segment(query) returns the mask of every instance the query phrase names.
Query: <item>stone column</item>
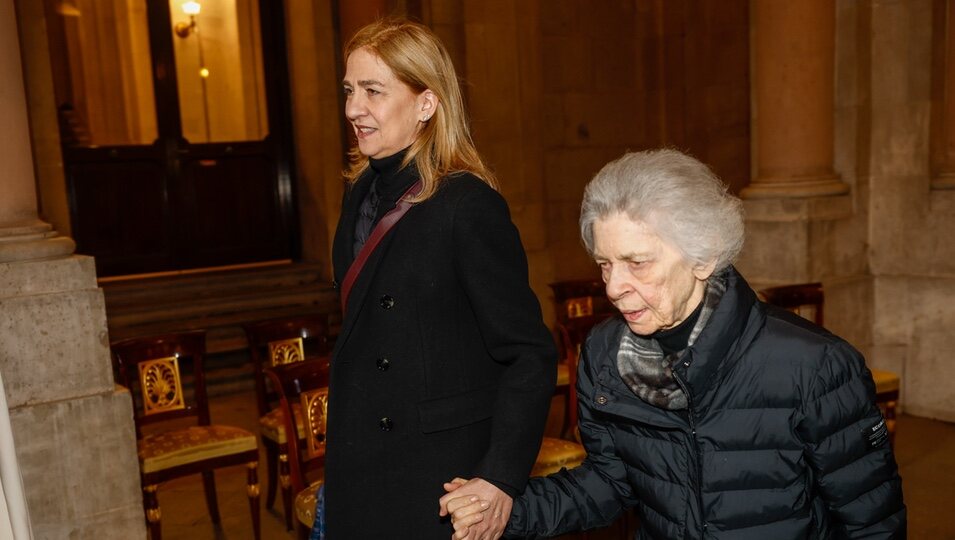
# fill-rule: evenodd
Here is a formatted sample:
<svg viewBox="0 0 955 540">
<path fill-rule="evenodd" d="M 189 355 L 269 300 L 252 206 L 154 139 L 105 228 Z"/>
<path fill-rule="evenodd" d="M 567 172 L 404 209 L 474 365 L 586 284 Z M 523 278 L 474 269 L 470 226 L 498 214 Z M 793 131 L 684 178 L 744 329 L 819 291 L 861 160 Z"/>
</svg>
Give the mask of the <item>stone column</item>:
<svg viewBox="0 0 955 540">
<path fill-rule="evenodd" d="M 130 393 L 113 385 L 103 295 L 97 284 L 92 258 L 73 255 L 74 241 L 57 233 L 37 216 L 36 190 L 15 13 L 13 0 L 0 0 L 0 118 L 4 119 L 0 135 L 0 364 L 13 435 L 34 535 L 37 539 L 70 538 L 124 539 L 145 538 Z"/>
<path fill-rule="evenodd" d="M 39 220 L 37 216 L 36 193 L 26 103 L 21 66 L 15 13 L 12 0 L 1 0 L 0 5 L 0 109 L 5 119 L 4 125 L 0 132 L 0 181 L 3 187 L 0 199 L 0 262 L 67 255 L 73 252 L 74 244 L 71 239 L 57 236 L 50 225 Z"/>
<path fill-rule="evenodd" d="M 848 188 L 833 170 L 833 130 L 835 26 L 835 7 L 831 0 L 755 0 L 752 4 L 753 23 L 755 27 L 753 74 L 755 104 L 755 143 L 756 173 L 751 185 L 742 191 L 743 198 L 794 198 L 833 195 L 847 192 Z"/>
<path fill-rule="evenodd" d="M 834 170 L 835 136 L 836 4 L 830 0 L 751 0 L 753 130 L 753 181 L 741 192 L 746 212 L 747 241 L 737 266 L 755 287 L 822 280 L 829 281 L 834 275 L 857 270 L 839 261 L 841 247 L 838 237 L 839 227 L 853 214 L 848 187 Z"/>
<path fill-rule="evenodd" d="M 932 188 L 937 189 L 955 189 L 955 29 L 953 23 L 955 1 L 947 0 L 936 8 L 934 16 L 940 20 L 933 21 L 936 32 L 940 32 L 944 39 L 936 39 L 934 54 L 940 58 L 933 59 L 933 77 L 939 79 L 940 95 L 934 99 L 938 100 L 932 115 Z"/>
</svg>

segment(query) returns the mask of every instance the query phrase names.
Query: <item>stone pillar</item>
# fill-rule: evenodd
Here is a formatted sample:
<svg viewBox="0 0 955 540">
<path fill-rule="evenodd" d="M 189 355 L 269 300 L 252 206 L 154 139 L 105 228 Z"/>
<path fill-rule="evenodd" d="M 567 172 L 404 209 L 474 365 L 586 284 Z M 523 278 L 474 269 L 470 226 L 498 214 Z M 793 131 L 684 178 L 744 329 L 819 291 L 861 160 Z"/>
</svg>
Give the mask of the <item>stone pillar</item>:
<svg viewBox="0 0 955 540">
<path fill-rule="evenodd" d="M 59 235 L 37 216 L 36 190 L 14 5 L 12 0 L 0 0 L 0 118 L 5 119 L 0 134 L 0 345 L 0 363 L 13 434 L 34 535 L 38 539 L 80 538 L 117 539 L 145 538 L 130 393 L 116 388 L 112 381 L 103 295 L 98 287 L 92 258 L 73 255 L 74 241 Z"/>
<path fill-rule="evenodd" d="M 751 185 L 742 191 L 742 198 L 792 198 L 834 195 L 848 192 L 848 188 L 833 170 L 833 131 L 835 24 L 835 8 L 831 0 L 754 0 L 752 13 L 755 29 L 753 75 L 756 108 L 754 116 L 756 139 L 755 149 L 756 173 Z"/>
<path fill-rule="evenodd" d="M 37 219 L 36 192 L 29 134 L 29 128 L 13 0 L 1 0 L 0 5 L 0 110 L 5 118 L 4 127 L 0 131 L 0 181 L 4 187 L 0 199 L 0 263 L 8 261 L 66 255 L 72 253 L 75 246 L 70 238 L 58 237 L 50 225 Z"/>
<path fill-rule="evenodd" d="M 936 5 L 933 22 L 935 33 L 944 37 L 935 39 L 933 54 L 939 58 L 933 59 L 933 78 L 939 80 L 935 84 L 940 90 L 935 98 L 937 102 L 932 113 L 932 188 L 937 189 L 955 189 L 955 29 L 953 25 L 955 0 L 947 0 Z"/>
<path fill-rule="evenodd" d="M 751 0 L 753 128 L 753 181 L 741 192 L 746 212 L 747 242 L 737 266 L 755 287 L 822 280 L 831 281 L 833 276 L 857 270 L 840 260 L 839 229 L 853 213 L 848 187 L 834 170 L 835 134 L 836 5 L 830 0 Z"/>
</svg>

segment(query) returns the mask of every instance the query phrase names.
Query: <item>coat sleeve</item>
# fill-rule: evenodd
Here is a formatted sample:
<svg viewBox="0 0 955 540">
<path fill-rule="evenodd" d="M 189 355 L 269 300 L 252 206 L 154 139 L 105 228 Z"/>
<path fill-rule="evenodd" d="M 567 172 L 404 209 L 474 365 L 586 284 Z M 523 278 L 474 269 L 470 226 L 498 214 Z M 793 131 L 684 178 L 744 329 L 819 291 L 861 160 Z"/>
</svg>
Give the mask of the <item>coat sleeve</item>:
<svg viewBox="0 0 955 540">
<path fill-rule="evenodd" d="M 825 359 L 808 390 L 808 395 L 801 409 L 797 430 L 804 443 L 808 461 L 815 473 L 815 487 L 825 502 L 829 515 L 829 524 L 839 538 L 901 539 L 906 537 L 906 512 L 896 462 L 886 435 L 886 426 L 874 399 L 875 385 L 861 355 L 845 342 L 836 341 L 827 346 Z"/>
<path fill-rule="evenodd" d="M 488 450 L 472 472 L 474 476 L 490 481 L 514 497 L 523 490 L 539 449 L 556 379 L 556 349 L 553 338 L 543 322 L 539 303 L 529 285 L 527 262 L 517 229 L 511 221 L 506 203 L 499 194 L 481 182 L 479 186 L 460 199 L 455 210 L 453 229 L 455 270 L 463 287 L 487 350 L 493 359 L 504 366 L 493 405 L 491 438 Z"/>
<path fill-rule="evenodd" d="M 588 343 L 584 350 L 578 369 L 579 427 L 581 438 L 588 455 L 581 465 L 573 469 L 564 469 L 545 478 L 531 478 L 525 491 L 515 502 L 505 536 L 516 538 L 547 538 L 569 532 L 606 526 L 614 522 L 623 510 L 637 504 L 627 477 L 626 466 L 615 450 L 613 438 L 592 406 L 595 375 L 590 368 Z"/>
</svg>

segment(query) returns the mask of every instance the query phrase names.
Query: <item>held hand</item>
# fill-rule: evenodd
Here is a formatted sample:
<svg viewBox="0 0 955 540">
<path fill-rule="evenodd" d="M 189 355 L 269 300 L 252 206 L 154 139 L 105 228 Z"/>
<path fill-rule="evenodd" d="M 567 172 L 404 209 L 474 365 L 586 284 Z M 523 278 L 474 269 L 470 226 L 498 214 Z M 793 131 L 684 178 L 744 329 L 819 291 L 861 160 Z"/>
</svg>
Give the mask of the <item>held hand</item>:
<svg viewBox="0 0 955 540">
<path fill-rule="evenodd" d="M 458 518 L 455 512 L 461 511 L 462 529 L 455 523 L 456 532 L 454 538 L 460 540 L 495 540 L 502 535 L 510 515 L 513 503 L 512 498 L 492 484 L 480 478 L 475 478 L 467 481 L 457 478 L 443 487 L 449 492 L 440 499 L 440 516 L 452 514 L 452 521 L 456 522 Z M 461 499 L 451 506 L 450 502 L 455 499 Z M 481 515 L 481 519 L 477 519 L 474 515 Z M 486 508 L 481 504 L 486 502 Z"/>
<path fill-rule="evenodd" d="M 452 536 L 452 540 L 470 540 L 476 537 L 471 535 L 471 526 L 483 521 L 487 515 L 486 512 L 490 505 L 489 501 L 482 501 L 476 496 L 458 497 L 448 501 L 448 509 L 455 532 Z"/>
</svg>

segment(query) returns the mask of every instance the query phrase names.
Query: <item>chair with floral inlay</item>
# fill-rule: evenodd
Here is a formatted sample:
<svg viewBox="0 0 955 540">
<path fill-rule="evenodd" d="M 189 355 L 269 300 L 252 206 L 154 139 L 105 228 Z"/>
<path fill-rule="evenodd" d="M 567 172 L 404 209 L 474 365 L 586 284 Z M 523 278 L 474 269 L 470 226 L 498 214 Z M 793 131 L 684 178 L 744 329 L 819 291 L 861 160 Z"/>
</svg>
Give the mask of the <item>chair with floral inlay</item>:
<svg viewBox="0 0 955 540">
<path fill-rule="evenodd" d="M 259 419 L 260 434 L 266 451 L 267 487 L 266 508 L 272 508 L 278 484 L 282 486 L 283 506 L 287 529 L 291 530 L 293 524 L 292 515 L 292 491 L 289 479 L 287 436 L 277 405 L 278 401 L 276 390 L 267 383 L 263 370 L 269 367 L 299 362 L 309 357 L 321 357 L 330 353 L 332 344 L 328 315 L 317 314 L 306 316 L 266 320 L 244 325 L 251 356 Z M 297 431 L 300 440 L 304 434 L 302 426 L 298 424 Z"/>
<path fill-rule="evenodd" d="M 287 439 L 290 491 L 295 494 L 293 505 L 298 524 L 299 538 L 306 538 L 314 520 L 317 491 L 323 482 L 325 442 L 329 373 L 329 361 L 326 357 L 308 360 L 298 363 L 274 366 L 264 370 L 265 375 L 279 396 L 279 412 L 286 430 L 302 428 L 301 438 L 292 437 Z"/>
<path fill-rule="evenodd" d="M 259 486 L 257 478 L 258 452 L 256 437 L 253 433 L 231 426 L 211 424 L 203 368 L 205 348 L 205 331 L 193 332 L 131 339 L 113 343 L 111 347 L 118 383 L 129 388 L 133 396 L 139 460 L 146 518 L 152 540 L 161 540 L 161 513 L 156 492 L 160 483 L 179 477 L 201 473 L 206 501 L 211 520 L 216 524 L 220 522 L 213 470 L 229 466 L 244 466 L 247 470 L 247 495 L 249 499 L 254 537 L 260 539 L 259 508 Z"/>
</svg>

